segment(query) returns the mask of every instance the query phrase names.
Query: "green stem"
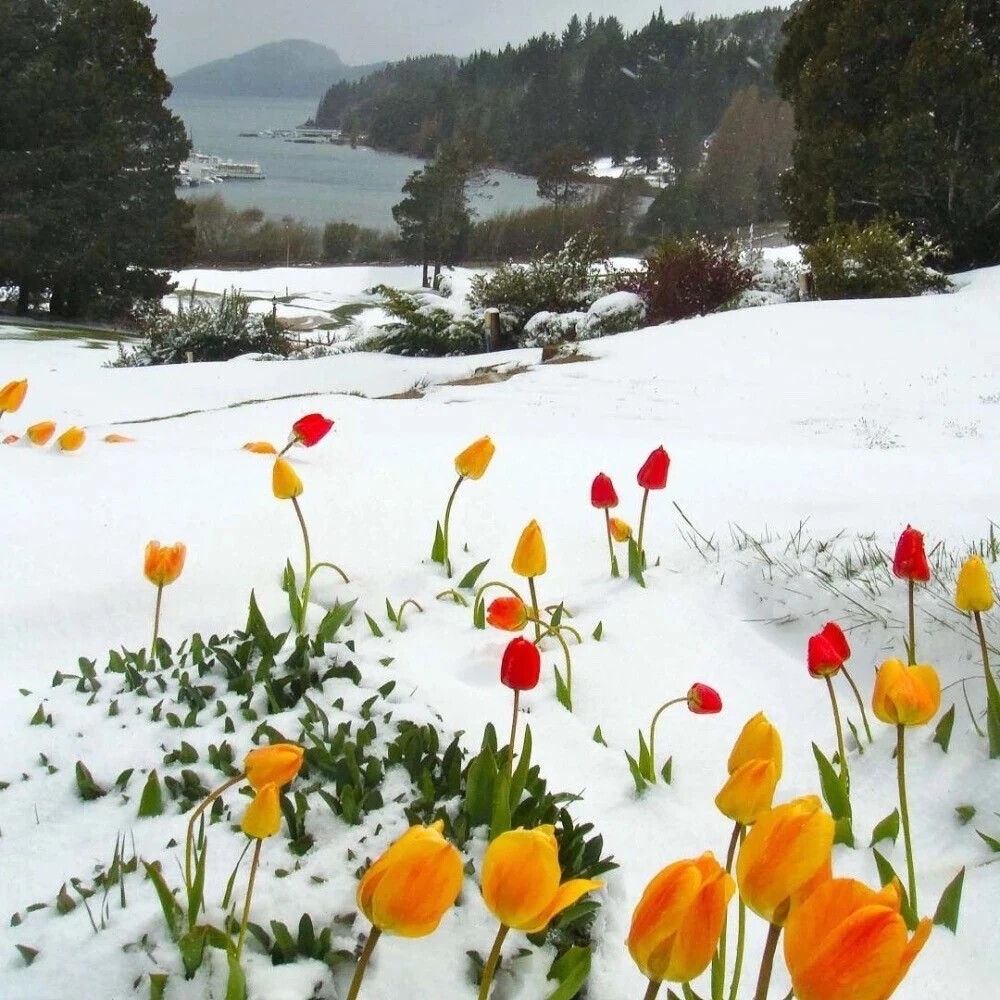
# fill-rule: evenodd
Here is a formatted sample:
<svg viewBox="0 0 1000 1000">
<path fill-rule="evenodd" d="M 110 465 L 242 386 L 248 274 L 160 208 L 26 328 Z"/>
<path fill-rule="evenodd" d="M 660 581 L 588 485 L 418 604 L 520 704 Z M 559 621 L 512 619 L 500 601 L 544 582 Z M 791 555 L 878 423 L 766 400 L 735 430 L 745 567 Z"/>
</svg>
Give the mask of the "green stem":
<svg viewBox="0 0 1000 1000">
<path fill-rule="evenodd" d="M 519 710 L 519 702 L 520 690 L 515 688 L 514 693 L 513 711 L 508 758 L 508 778 L 512 779 L 513 765 L 517 725 Z"/>
<path fill-rule="evenodd" d="M 831 677 L 826 674 L 825 679 L 829 693 L 834 717 L 840 761 L 840 774 L 845 786 L 845 790 L 849 791 L 850 780 L 844 743 L 843 732 L 838 705 Z"/>
<path fill-rule="evenodd" d="M 862 715 L 865 732 L 870 744 L 874 742 L 863 700 L 857 685 L 848 671 L 846 665 L 842 665 L 841 669 L 853 692 Z"/>
<path fill-rule="evenodd" d="M 611 575 L 614 579 L 620 577 L 620 572 L 614 551 L 613 542 L 610 525 L 610 516 L 609 509 L 605 507 L 606 531 L 610 557 Z"/>
<path fill-rule="evenodd" d="M 566 682 L 567 694 L 571 705 L 572 702 L 572 673 L 571 656 L 568 645 L 561 635 L 559 626 L 554 628 L 550 625 L 546 625 L 544 630 L 536 641 L 536 644 L 547 635 L 550 635 L 557 639 L 563 650 L 566 669 Z"/>
<path fill-rule="evenodd" d="M 504 589 L 524 603 L 523 598 L 517 590 L 508 584 L 500 581 L 489 581 L 479 587 L 475 594 L 473 602 L 474 614 L 474 621 L 476 611 L 477 611 L 487 589 L 491 587 L 498 587 Z"/>
<path fill-rule="evenodd" d="M 988 648 L 980 611 L 975 611 L 974 616 L 980 642 L 987 696 L 987 726 L 989 753 L 990 759 L 1000 756 L 1000 748 L 997 744 L 998 736 L 998 720 L 1000 720 L 1000 692 L 990 668 Z"/>
<path fill-rule="evenodd" d="M 647 504 L 649 493 L 647 488 L 644 492 L 641 507 L 638 536 L 637 537 L 637 546 L 640 566 L 641 570 L 646 568 L 646 561 L 643 547 L 644 525 Z"/>
<path fill-rule="evenodd" d="M 484 968 L 483 976 L 478 995 L 478 1000 L 487 1000 L 499 960 L 503 942 L 509 930 L 508 926 L 501 924 Z M 347 1000 L 353 1000 L 349 996 Z"/>
<path fill-rule="evenodd" d="M 453 504 L 458 489 L 465 477 L 460 475 L 450 494 L 446 507 L 442 532 L 444 547 L 444 562 L 446 570 L 446 575 L 450 578 L 452 574 L 452 570 L 449 555 L 449 531 L 450 517 Z"/>
<path fill-rule="evenodd" d="M 529 577 L 528 580 L 529 589 L 532 605 L 534 625 L 536 637 L 536 644 L 541 638 L 541 628 L 539 618 L 539 609 L 534 581 L 534 577 Z"/>
<path fill-rule="evenodd" d="M 305 581 L 302 592 L 299 620 L 296 624 L 298 633 L 303 634 L 305 627 L 305 622 L 312 575 L 310 539 L 301 509 L 296 497 L 291 497 L 292 503 L 300 525 L 304 541 L 305 557 Z"/>
<path fill-rule="evenodd" d="M 362 981 L 373 950 L 381 934 L 380 929 L 373 926 L 359 958 L 346 1000 L 356 1000 L 359 994 Z"/>
<path fill-rule="evenodd" d="M 154 615 L 154 622 L 152 640 L 150 648 L 150 659 L 151 663 L 155 661 L 155 656 L 156 644 L 159 633 L 159 626 L 163 585 L 158 585 Z"/>
<path fill-rule="evenodd" d="M 712 969 L 712 980 L 711 984 L 713 1000 L 722 1000 L 726 971 L 726 960 L 728 929 L 728 911 L 724 915 L 722 928 L 715 960 Z M 737 821 L 734 827 L 727 853 L 726 868 L 727 875 L 731 873 L 736 849 L 743 825 Z"/>
<path fill-rule="evenodd" d="M 899 791 L 900 811 L 903 830 L 906 855 L 909 892 L 910 913 L 918 914 L 917 903 L 917 891 L 913 855 L 906 790 L 904 750 L 905 744 L 905 726 L 897 724 L 897 778 Z"/>
<path fill-rule="evenodd" d="M 257 839 L 256 842 L 249 875 L 247 889 L 236 950 L 236 961 L 239 962 L 246 934 L 253 891 L 263 839 Z"/>
<path fill-rule="evenodd" d="M 657 721 L 665 709 L 676 703 L 687 702 L 687 696 L 670 700 L 659 707 L 652 718 L 650 727 L 649 740 L 650 763 L 652 772 L 651 777 L 652 783 L 656 782 L 655 740 L 655 732 Z"/>
<path fill-rule="evenodd" d="M 915 587 L 914 582 L 911 578 L 908 582 L 908 600 L 909 622 L 909 666 L 916 665 L 915 636 L 915 616 L 914 595 Z"/>
<path fill-rule="evenodd" d="M 198 818 L 210 804 L 220 797 L 224 792 L 234 785 L 239 783 L 245 779 L 245 775 L 240 773 L 210 793 L 193 811 L 188 823 L 185 847 L 185 884 L 189 889 L 192 884 L 191 866 L 195 824 Z"/>
<path fill-rule="evenodd" d="M 654 1000 L 658 993 L 662 982 L 651 979 L 644 994 L 643 1000 Z"/>
<path fill-rule="evenodd" d="M 761 964 L 758 980 L 753 1000 L 766 1000 L 769 988 L 775 954 L 782 927 L 776 924 L 771 924 L 769 929 Z"/>
<path fill-rule="evenodd" d="M 746 912 L 746 906 L 740 897 L 738 908 L 738 919 L 737 942 L 734 964 L 733 978 L 730 990 L 729 1000 L 736 1000 L 740 981 L 745 950 Z M 745 831 L 741 835 L 741 842 L 745 834 Z"/>
<path fill-rule="evenodd" d="M 345 572 L 337 565 L 327 561 L 323 561 L 315 564 L 311 569 L 310 576 L 314 575 L 321 568 L 329 568 L 339 574 L 344 583 L 350 583 L 349 579 Z"/>
</svg>

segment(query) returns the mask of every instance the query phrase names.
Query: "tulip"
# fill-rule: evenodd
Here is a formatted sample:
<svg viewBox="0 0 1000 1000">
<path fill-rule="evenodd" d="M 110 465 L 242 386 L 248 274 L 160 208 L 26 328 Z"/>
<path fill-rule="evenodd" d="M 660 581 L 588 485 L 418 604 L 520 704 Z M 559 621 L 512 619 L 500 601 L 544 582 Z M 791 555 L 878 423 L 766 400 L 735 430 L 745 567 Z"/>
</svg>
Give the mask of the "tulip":
<svg viewBox="0 0 1000 1000">
<path fill-rule="evenodd" d="M 987 694 L 987 729 L 989 744 L 989 755 L 991 759 L 1000 756 L 1000 691 L 990 668 L 988 648 L 981 616 L 983 612 L 990 610 L 995 602 L 989 572 L 982 559 L 974 554 L 964 562 L 958 575 L 955 599 L 957 610 L 973 614 L 979 636 Z M 977 725 L 977 731 L 982 735 Z"/>
<path fill-rule="evenodd" d="M 545 825 L 530 829 L 515 829 L 501 834 L 487 846 L 482 865 L 482 896 L 487 907 L 498 919 L 501 925 L 485 966 L 479 993 L 479 1000 L 487 1000 L 504 939 L 511 928 L 529 934 L 543 931 L 555 916 L 576 902 L 586 893 L 602 887 L 603 882 L 587 879 L 576 879 L 560 884 L 561 874 L 558 857 L 558 846 L 552 825 Z"/>
<path fill-rule="evenodd" d="M 254 789 L 259 792 L 265 785 L 272 784 L 279 788 L 287 784 L 295 778 L 301 769 L 304 755 L 304 748 L 296 744 L 288 743 L 278 743 L 256 748 L 247 754 L 244 761 L 244 769 L 246 778 Z"/>
<path fill-rule="evenodd" d="M 487 607 L 486 620 L 491 626 L 505 631 L 518 632 L 522 630 L 528 619 L 527 609 L 520 597 L 511 596 L 495 598 Z"/>
<path fill-rule="evenodd" d="M 294 445 L 300 444 L 306 447 L 311 447 L 318 443 L 330 430 L 335 423 L 317 412 L 306 415 L 293 423 L 288 443 L 282 453 Z"/>
<path fill-rule="evenodd" d="M 248 837 L 256 840 L 247 887 L 242 917 L 236 950 L 236 960 L 239 961 L 246 935 L 253 891 L 263 840 L 276 834 L 280 828 L 281 812 L 278 788 L 275 784 L 265 784 L 255 795 L 248 806 L 241 821 L 241 828 Z"/>
<path fill-rule="evenodd" d="M 695 714 L 718 714 L 722 709 L 722 699 L 716 690 L 702 683 L 694 683 L 690 688 L 686 697 L 689 710 Z"/>
<path fill-rule="evenodd" d="M 55 423 L 51 421 L 43 421 L 27 427 L 26 434 L 32 444 L 38 446 L 44 446 L 51 439 L 56 427 Z"/>
<path fill-rule="evenodd" d="M 11 381 L 0 389 L 0 415 L 7 412 L 15 412 L 21 407 L 27 391 L 28 385 L 27 378 L 19 381 Z"/>
<path fill-rule="evenodd" d="M 839 708 L 831 679 L 843 666 L 843 658 L 833 642 L 820 632 L 809 638 L 807 646 L 807 667 L 811 677 L 823 679 L 826 683 L 831 703 L 834 719 L 840 765 L 840 775 L 846 789 L 849 789 L 849 774 Z"/>
<path fill-rule="evenodd" d="M 301 480 L 288 461 L 279 457 L 274 464 L 272 474 L 272 488 L 274 497 L 282 500 L 289 499 L 294 499 L 303 494 L 304 487 Z"/>
<path fill-rule="evenodd" d="M 733 880 L 721 867 L 711 852 L 706 852 L 700 858 L 675 862 L 662 870 L 650 881 L 633 913 L 627 944 L 631 956 L 643 974 L 653 983 L 668 981 L 686 983 L 701 974 L 709 965 L 722 932 L 727 906 L 736 888 Z"/>
<path fill-rule="evenodd" d="M 144 574 L 149 582 L 160 588 L 175 582 L 181 574 L 184 566 L 186 555 L 186 546 L 180 542 L 176 543 L 172 546 L 161 546 L 157 540 L 151 540 L 145 548 L 144 557 Z"/>
<path fill-rule="evenodd" d="M 86 434 L 84 430 L 74 425 L 62 433 L 57 439 L 57 445 L 62 451 L 71 452 L 78 450 L 85 442 Z"/>
<path fill-rule="evenodd" d="M 113 444 L 126 443 L 134 443 L 135 439 L 131 437 L 115 433 L 109 433 L 103 438 L 104 442 Z"/>
<path fill-rule="evenodd" d="M 846 665 L 846 661 L 851 657 L 851 649 L 846 636 L 838 624 L 834 622 L 827 622 L 818 635 L 828 642 L 841 662 L 839 669 L 832 673 L 840 672 L 848 682 L 856 699 L 862 717 L 865 730 L 869 743 L 873 742 L 871 730 L 861 694 Z"/>
<path fill-rule="evenodd" d="M 759 816 L 771 808 L 779 774 L 778 768 L 773 760 L 759 759 L 748 761 L 733 772 L 714 800 L 721 813 L 742 826 L 749 826 L 756 822 Z"/>
<path fill-rule="evenodd" d="M 478 480 L 483 476 L 495 452 L 495 446 L 489 436 L 484 436 L 474 442 L 457 455 L 455 459 L 455 468 L 458 475 L 463 478 Z"/>
<path fill-rule="evenodd" d="M 899 537 L 892 565 L 892 572 L 898 578 L 920 582 L 929 582 L 931 574 L 925 551 L 923 534 L 908 524 L 906 528 Z"/>
<path fill-rule="evenodd" d="M 454 904 L 461 890 L 464 876 L 462 859 L 455 847 L 442 837 L 443 820 L 428 826 L 413 825 L 369 867 L 359 882 L 356 898 L 358 907 L 373 925 L 359 960 L 346 1000 L 356 1000 L 368 962 L 382 932 L 410 938 L 419 938 L 433 933 L 443 916 Z"/>
<path fill-rule="evenodd" d="M 540 676 L 540 655 L 536 645 L 519 636 L 510 642 L 503 653 L 501 668 L 501 683 L 516 691 L 533 689 L 537 684 Z"/>
<path fill-rule="evenodd" d="M 632 530 L 630 525 L 622 519 L 613 517 L 609 519 L 609 526 L 611 535 L 614 540 L 619 543 L 623 543 L 629 540 L 632 536 Z"/>
<path fill-rule="evenodd" d="M 536 520 L 532 520 L 523 530 L 517 543 L 511 565 L 515 574 L 528 578 L 535 628 L 536 642 L 541 639 L 541 630 L 539 620 L 539 608 L 535 588 L 534 577 L 545 574 L 547 566 L 544 541 L 540 527 Z"/>
<path fill-rule="evenodd" d="M 7 445 L 11 445 L 16 443 L 20 440 L 20 436 L 15 434 L 9 434 L 4 437 L 0 443 Z"/>
<path fill-rule="evenodd" d="M 633 548 L 630 542 L 630 576 L 642 586 L 646 586 L 641 572 L 646 568 L 646 559 L 643 544 L 646 508 L 650 490 L 663 490 L 666 486 L 670 459 L 661 445 L 651 453 L 641 467 L 637 475 L 637 483 L 644 491 L 641 505 L 638 536 Z"/>
<path fill-rule="evenodd" d="M 278 454 L 274 445 L 266 441 L 251 441 L 243 444 L 242 449 L 255 454 Z"/>
<path fill-rule="evenodd" d="M 784 953 L 795 996 L 802 1000 L 888 1000 L 899 985 L 926 942 L 931 930 L 931 919 L 923 918 L 910 939 L 900 909 L 900 889 L 895 881 L 878 892 L 852 879 L 838 878 L 825 883 L 791 914 L 785 928 Z"/>
<path fill-rule="evenodd" d="M 763 712 L 759 712 L 746 723 L 736 741 L 727 762 L 728 773 L 732 775 L 745 764 L 754 760 L 768 760 L 775 764 L 776 780 L 780 779 L 783 767 L 783 753 L 780 735 L 776 729 L 767 719 Z"/>
<path fill-rule="evenodd" d="M 591 505 L 599 510 L 618 507 L 619 499 L 610 478 L 602 472 L 597 475 L 593 481 L 591 488 Z"/>
</svg>

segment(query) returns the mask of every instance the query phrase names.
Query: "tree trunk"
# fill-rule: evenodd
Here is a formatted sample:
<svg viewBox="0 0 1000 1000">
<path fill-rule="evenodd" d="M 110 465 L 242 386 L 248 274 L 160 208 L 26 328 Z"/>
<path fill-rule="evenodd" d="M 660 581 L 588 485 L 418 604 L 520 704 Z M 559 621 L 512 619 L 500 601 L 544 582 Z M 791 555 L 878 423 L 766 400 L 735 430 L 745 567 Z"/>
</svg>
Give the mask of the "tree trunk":
<svg viewBox="0 0 1000 1000">
<path fill-rule="evenodd" d="M 31 290 L 29 279 L 25 278 L 20 281 L 19 286 L 18 297 L 16 309 L 16 315 L 21 316 L 27 316 L 29 310 L 29 306 Z"/>
</svg>

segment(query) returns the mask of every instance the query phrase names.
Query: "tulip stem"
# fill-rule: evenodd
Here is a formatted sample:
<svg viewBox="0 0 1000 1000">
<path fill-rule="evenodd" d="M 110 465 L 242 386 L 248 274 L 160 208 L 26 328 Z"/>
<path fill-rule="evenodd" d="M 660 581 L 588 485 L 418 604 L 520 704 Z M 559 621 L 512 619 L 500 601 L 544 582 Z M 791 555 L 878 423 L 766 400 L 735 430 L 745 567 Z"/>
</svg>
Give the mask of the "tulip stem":
<svg viewBox="0 0 1000 1000">
<path fill-rule="evenodd" d="M 781 925 L 771 923 L 769 929 L 761 964 L 757 984 L 753 1000 L 766 1000 L 769 988 L 775 954 L 782 929 Z"/>
<path fill-rule="evenodd" d="M 909 646 L 908 650 L 909 664 L 911 666 L 916 665 L 915 636 L 915 610 L 914 601 L 915 585 L 912 578 L 908 580 L 908 602 L 909 624 Z"/>
<path fill-rule="evenodd" d="M 838 704 L 830 675 L 824 676 L 830 696 L 835 724 L 840 762 L 840 775 L 845 787 L 845 791 L 849 791 L 850 779 L 843 737 L 843 733 Z"/>
<path fill-rule="evenodd" d="M 373 925 L 357 963 L 346 1000 L 356 1000 L 359 994 L 362 981 L 372 953 L 381 934 L 381 930 Z"/>
<path fill-rule="evenodd" d="M 847 669 L 846 665 L 842 665 L 841 670 L 844 676 L 847 680 L 854 694 L 863 719 L 863 723 L 867 738 L 870 744 L 874 742 L 863 700 L 859 690 L 853 678 Z"/>
<path fill-rule="evenodd" d="M 906 791 L 904 750 L 905 746 L 905 726 L 900 724 L 897 728 L 897 776 L 899 792 L 900 810 L 907 864 L 910 912 L 917 915 L 917 892 L 908 808 Z"/>
<path fill-rule="evenodd" d="M 487 1000 L 499 961 L 501 949 L 505 938 L 510 928 L 506 925 L 501 924 L 485 965 L 478 995 L 478 1000 Z M 353 999 L 349 996 L 347 1000 Z"/>
<path fill-rule="evenodd" d="M 337 565 L 327 561 L 322 561 L 312 566 L 310 573 L 310 577 L 314 575 L 321 568 L 329 568 L 339 574 L 344 583 L 350 583 L 349 579 L 345 572 Z"/>
<path fill-rule="evenodd" d="M 643 1000 L 654 1000 L 658 993 L 661 985 L 661 981 L 651 979 L 644 994 Z"/>
<path fill-rule="evenodd" d="M 299 619 L 296 623 L 298 633 L 302 635 L 304 631 L 312 574 L 310 541 L 306 525 L 300 506 L 296 497 L 291 497 L 292 503 L 300 524 L 303 537 L 305 553 L 305 581 L 301 595 Z"/>
<path fill-rule="evenodd" d="M 459 475 L 458 479 L 455 484 L 447 501 L 443 524 L 442 532 L 444 552 L 444 563 L 447 577 L 451 578 L 452 570 L 449 554 L 449 533 L 450 517 L 453 504 L 458 489 L 466 476 Z"/>
<path fill-rule="evenodd" d="M 987 696 L 987 729 L 989 744 L 989 755 L 990 759 L 1000 756 L 1000 734 L 998 724 L 1000 720 L 1000 691 L 990 668 L 988 648 L 981 616 L 978 610 L 973 612 L 979 637 L 983 662 Z"/>
<path fill-rule="evenodd" d="M 508 774 L 512 778 L 516 733 L 519 709 L 519 700 L 520 690 L 515 687 L 514 692 L 513 712 L 509 747 L 508 762 Z"/>
<path fill-rule="evenodd" d="M 152 640 L 150 648 L 150 660 L 151 664 L 155 662 L 156 650 L 156 645 L 159 633 L 159 626 L 163 586 L 161 583 L 157 588 L 157 592 L 154 615 L 154 620 Z"/>
<path fill-rule="evenodd" d="M 650 490 L 647 487 L 644 491 L 641 505 L 639 526 L 637 542 L 638 557 L 641 571 L 646 568 L 646 561 L 643 547 L 644 525 L 647 503 Z"/>
<path fill-rule="evenodd" d="M 738 917 L 737 940 L 732 983 L 730 989 L 729 1000 L 736 1000 L 740 981 L 745 949 L 746 913 L 746 906 L 740 896 L 738 908 Z M 739 842 L 741 846 L 746 835 L 746 827 L 741 825 L 739 832 Z"/>
<path fill-rule="evenodd" d="M 553 636 L 560 644 L 563 650 L 566 669 L 566 689 L 568 701 L 572 704 L 572 673 L 571 656 L 568 645 L 561 635 L 559 627 L 554 627 L 546 624 L 545 630 L 535 644 L 547 635 Z"/>
<path fill-rule="evenodd" d="M 611 571 L 612 578 L 616 578 L 620 577 L 620 572 L 613 546 L 610 522 L 610 516 L 609 509 L 605 507 L 606 531 L 610 557 Z"/>
<path fill-rule="evenodd" d="M 239 783 L 245 779 L 245 775 L 241 773 L 223 784 L 208 795 L 195 809 L 190 817 L 187 829 L 185 848 L 185 881 L 188 888 L 192 887 L 192 876 L 191 869 L 195 822 L 208 806 L 221 796 L 224 792 L 234 785 Z"/>
<path fill-rule="evenodd" d="M 659 707 L 652 717 L 649 735 L 649 746 L 651 777 L 651 782 L 656 783 L 655 741 L 655 733 L 656 725 L 661 714 L 671 705 L 687 701 L 687 696 L 671 699 Z"/>
<path fill-rule="evenodd" d="M 528 577 L 529 592 L 532 604 L 534 626 L 536 638 L 536 644 L 541 640 L 541 627 L 539 617 L 539 610 L 534 580 L 534 577 Z"/>
<path fill-rule="evenodd" d="M 236 950 L 236 960 L 239 961 L 246 935 L 251 902 L 263 839 L 257 838 L 251 864 L 244 906 Z"/>
<path fill-rule="evenodd" d="M 723 924 L 716 955 L 712 963 L 711 988 L 713 1000 L 722 1000 L 724 988 L 726 969 L 726 959 L 728 928 L 728 912 L 723 915 Z M 727 874 L 731 873 L 736 849 L 743 825 L 736 821 L 727 852 L 726 867 Z"/>
</svg>

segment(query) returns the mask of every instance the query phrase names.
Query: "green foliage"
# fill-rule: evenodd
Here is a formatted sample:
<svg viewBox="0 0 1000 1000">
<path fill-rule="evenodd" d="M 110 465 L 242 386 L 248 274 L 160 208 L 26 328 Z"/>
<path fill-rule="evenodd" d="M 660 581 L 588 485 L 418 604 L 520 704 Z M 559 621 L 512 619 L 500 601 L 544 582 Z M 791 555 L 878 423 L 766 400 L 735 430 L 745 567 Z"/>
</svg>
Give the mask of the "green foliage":
<svg viewBox="0 0 1000 1000">
<path fill-rule="evenodd" d="M 481 325 L 473 319 L 457 316 L 449 310 L 435 306 L 426 296 L 419 297 L 382 284 L 372 289 L 371 293 L 380 295 L 385 309 L 396 321 L 381 325 L 380 332 L 364 342 L 364 349 L 408 356 L 435 357 L 479 353 L 484 347 Z"/>
<path fill-rule="evenodd" d="M 951 286 L 946 277 L 927 268 L 923 262 L 938 250 L 927 242 L 907 234 L 901 234 L 886 220 L 876 220 L 863 227 L 853 222 L 827 227 L 815 242 L 804 249 L 803 257 L 812 269 L 817 297 L 824 299 L 865 298 L 919 295 L 928 291 L 943 291 Z"/>
<path fill-rule="evenodd" d="M 322 259 L 325 263 L 338 264 L 379 263 L 400 259 L 396 237 L 393 233 L 362 226 L 348 222 L 328 222 L 323 230 L 322 241 Z"/>
</svg>

